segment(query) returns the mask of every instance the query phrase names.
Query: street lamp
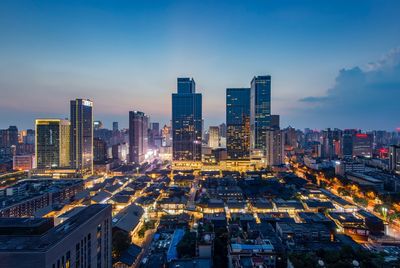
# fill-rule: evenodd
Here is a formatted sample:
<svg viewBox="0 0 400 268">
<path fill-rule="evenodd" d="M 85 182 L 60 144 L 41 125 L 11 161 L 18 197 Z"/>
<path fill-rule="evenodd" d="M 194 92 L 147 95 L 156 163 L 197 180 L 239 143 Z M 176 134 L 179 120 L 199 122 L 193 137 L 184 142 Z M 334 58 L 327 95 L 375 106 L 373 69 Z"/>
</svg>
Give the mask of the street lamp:
<svg viewBox="0 0 400 268">
<path fill-rule="evenodd" d="M 383 216 L 385 221 L 386 221 L 388 209 L 386 207 L 382 207 L 382 214 Z"/>
<path fill-rule="evenodd" d="M 139 175 L 139 167 L 136 167 L 137 175 Z"/>
</svg>

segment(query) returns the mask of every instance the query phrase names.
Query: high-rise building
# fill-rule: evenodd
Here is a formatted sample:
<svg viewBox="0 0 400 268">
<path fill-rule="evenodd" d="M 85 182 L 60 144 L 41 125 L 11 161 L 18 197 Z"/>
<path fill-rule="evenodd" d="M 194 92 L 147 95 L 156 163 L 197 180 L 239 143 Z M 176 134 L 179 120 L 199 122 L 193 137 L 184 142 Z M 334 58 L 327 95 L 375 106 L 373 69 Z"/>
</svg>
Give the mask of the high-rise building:
<svg viewBox="0 0 400 268">
<path fill-rule="evenodd" d="M 225 123 L 221 123 L 219 126 L 220 133 L 220 137 L 226 138 L 227 132 L 227 125 Z"/>
<path fill-rule="evenodd" d="M 97 164 L 104 164 L 107 159 L 107 143 L 101 139 L 99 138 L 94 138 L 94 142 L 93 140 L 94 146 L 94 162 Z"/>
<path fill-rule="evenodd" d="M 71 167 L 77 169 L 83 174 L 91 174 L 93 171 L 93 102 L 87 99 L 78 99 L 70 101 L 70 118 L 71 122 L 70 135 L 71 140 L 70 145 L 71 163 Z"/>
<path fill-rule="evenodd" d="M 133 162 L 137 164 L 141 163 L 145 160 L 145 156 L 147 152 L 148 146 L 148 118 L 143 112 L 137 111 L 130 111 L 129 114 L 129 154 L 130 162 Z"/>
<path fill-rule="evenodd" d="M 271 128 L 266 131 L 266 161 L 267 165 L 272 166 L 282 165 L 284 161 L 284 135 L 282 131 L 278 128 Z"/>
<path fill-rule="evenodd" d="M 164 147 L 168 147 L 172 146 L 172 137 L 171 133 L 172 131 L 170 126 L 164 125 L 164 126 L 161 131 L 162 139 L 162 146 Z"/>
<path fill-rule="evenodd" d="M 35 121 L 36 145 L 35 153 L 36 159 L 36 165 L 38 169 L 48 169 L 64 167 L 70 167 L 70 123 L 68 120 L 58 119 L 38 119 Z"/>
<path fill-rule="evenodd" d="M 173 161 L 201 161 L 202 135 L 202 95 L 195 92 L 195 81 L 191 78 L 177 78 L 177 93 L 172 93 L 172 119 L 173 153 Z"/>
<path fill-rule="evenodd" d="M 353 156 L 356 157 L 366 157 L 371 158 L 372 156 L 372 150 L 373 142 L 372 135 L 363 133 L 358 133 L 353 136 Z"/>
<path fill-rule="evenodd" d="M 46 268 L 61 267 L 85 267 L 112 268 L 112 235 L 111 231 L 112 223 L 112 219 L 111 214 L 112 210 L 111 205 L 103 204 L 95 204 L 87 207 L 75 213 L 60 224 L 55 227 L 54 218 L 0 218 L 0 243 L 2 246 L 0 253 L 0 267 L 42 267 Z"/>
<path fill-rule="evenodd" d="M 113 132 L 117 132 L 119 129 L 118 122 L 113 122 L 112 125 L 113 129 L 112 127 L 113 131 Z"/>
<path fill-rule="evenodd" d="M 18 130 L 16 126 L 9 126 L 9 128 L 7 129 L 1 129 L 0 132 L 0 160 L 6 160 L 4 161 L 12 160 L 12 157 L 15 155 L 16 151 L 16 147 L 18 144 Z"/>
<path fill-rule="evenodd" d="M 389 148 L 389 170 L 398 174 L 400 174 L 400 146 L 398 145 L 391 145 Z"/>
<path fill-rule="evenodd" d="M 349 133 L 344 133 L 342 137 L 342 143 L 341 141 L 342 150 L 341 148 L 342 158 L 352 158 L 353 154 L 353 135 Z"/>
<path fill-rule="evenodd" d="M 209 130 L 208 146 L 214 149 L 219 147 L 220 134 L 219 133 L 219 127 L 217 126 L 211 126 L 210 125 Z"/>
<path fill-rule="evenodd" d="M 231 160 L 245 160 L 250 158 L 250 88 L 228 88 L 226 92 L 226 138 L 227 158 Z"/>
<path fill-rule="evenodd" d="M 250 105 L 250 116 L 251 138 L 251 148 L 253 155 L 265 156 L 266 150 L 266 132 L 270 126 L 271 120 L 270 116 L 271 114 L 271 76 L 260 76 L 254 77 L 251 82 Z"/>
</svg>

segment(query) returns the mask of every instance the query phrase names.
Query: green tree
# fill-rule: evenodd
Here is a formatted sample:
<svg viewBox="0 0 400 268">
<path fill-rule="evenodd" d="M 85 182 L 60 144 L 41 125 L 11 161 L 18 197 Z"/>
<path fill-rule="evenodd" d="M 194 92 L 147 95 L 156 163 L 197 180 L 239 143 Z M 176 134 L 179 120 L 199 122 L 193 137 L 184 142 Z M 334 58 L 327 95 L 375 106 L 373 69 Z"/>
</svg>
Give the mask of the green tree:
<svg viewBox="0 0 400 268">
<path fill-rule="evenodd" d="M 113 258 L 118 259 L 124 251 L 128 249 L 131 243 L 131 239 L 128 233 L 124 231 L 120 230 L 117 230 L 112 236 L 112 250 Z"/>
</svg>

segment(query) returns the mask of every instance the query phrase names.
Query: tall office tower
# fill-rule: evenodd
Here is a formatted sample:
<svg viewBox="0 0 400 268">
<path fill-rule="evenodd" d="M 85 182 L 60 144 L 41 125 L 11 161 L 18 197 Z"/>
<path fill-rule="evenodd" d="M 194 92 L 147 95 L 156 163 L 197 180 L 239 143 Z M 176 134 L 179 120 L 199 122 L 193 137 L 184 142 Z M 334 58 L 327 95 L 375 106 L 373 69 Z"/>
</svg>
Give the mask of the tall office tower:
<svg viewBox="0 0 400 268">
<path fill-rule="evenodd" d="M 93 142 L 94 152 L 94 156 L 93 154 L 94 159 L 94 163 L 99 164 L 104 164 L 107 159 L 107 143 L 101 139 L 99 138 L 94 138 Z"/>
<path fill-rule="evenodd" d="M 137 111 L 130 111 L 129 114 L 129 156 L 130 162 L 135 162 L 133 163 L 140 164 L 145 160 L 145 156 L 147 152 L 148 146 L 148 118 L 143 112 Z"/>
<path fill-rule="evenodd" d="M 360 133 L 358 133 L 353 136 L 353 156 L 356 157 L 368 157 L 368 158 L 372 157 L 372 135 L 368 134 Z"/>
<path fill-rule="evenodd" d="M 160 145 L 160 134 L 159 123 L 157 122 L 154 122 L 150 123 L 148 142 L 149 140 L 149 146 L 154 149 L 158 148 Z"/>
<path fill-rule="evenodd" d="M 93 102 L 87 99 L 78 99 L 70 101 L 70 118 L 71 122 L 70 135 L 71 140 L 70 145 L 71 163 L 71 167 L 77 169 L 83 174 L 91 174 L 93 171 Z"/>
<path fill-rule="evenodd" d="M 226 138 L 227 134 L 227 125 L 224 123 L 223 123 L 219 125 L 220 135 L 221 137 Z"/>
<path fill-rule="evenodd" d="M 345 133 L 344 135 L 343 133 L 341 145 L 342 146 L 341 153 L 342 158 L 352 158 L 353 154 L 353 135 L 349 133 Z"/>
<path fill-rule="evenodd" d="M 113 132 L 117 132 L 119 129 L 118 122 L 113 122 L 112 124 L 112 128 Z"/>
<path fill-rule="evenodd" d="M 227 158 L 231 160 L 246 160 L 250 158 L 250 88 L 228 88 L 226 91 L 226 136 Z"/>
<path fill-rule="evenodd" d="M 105 204 L 95 204 L 82 209 L 74 215 L 70 216 L 63 222 L 56 226 L 53 218 L 0 218 L 0 243 L 2 246 L 0 253 L 0 267 L 41 267 L 45 268 L 62 267 L 66 268 L 73 267 L 112 268 L 112 218 L 111 214 L 112 210 L 111 205 Z"/>
<path fill-rule="evenodd" d="M 11 126 L 7 129 L 1 129 L 0 132 L 0 160 L 3 161 L 7 161 L 12 160 L 13 157 L 16 153 L 16 147 L 18 144 L 18 130 L 16 126 Z"/>
<path fill-rule="evenodd" d="M 195 83 L 193 78 L 177 78 L 177 93 L 172 93 L 172 125 L 173 159 L 175 161 L 201 161 L 202 131 L 202 97 L 201 93 L 195 93 Z"/>
<path fill-rule="evenodd" d="M 36 147 L 35 151 L 36 165 L 38 169 L 47 169 L 65 167 L 70 167 L 70 123 L 68 120 L 56 119 L 37 119 L 35 122 L 35 130 L 36 136 L 35 140 Z"/>
<path fill-rule="evenodd" d="M 209 133 L 208 146 L 214 149 L 219 147 L 220 136 L 219 131 L 219 127 L 217 126 L 210 126 L 209 129 Z"/>
<path fill-rule="evenodd" d="M 334 136 L 333 132 L 330 128 L 326 128 L 328 129 L 322 131 L 320 139 L 321 147 L 321 157 L 328 159 L 332 159 L 334 155 Z"/>
<path fill-rule="evenodd" d="M 284 136 L 283 131 L 278 128 L 271 128 L 266 131 L 266 162 L 268 166 L 273 166 L 282 165 L 284 161 Z"/>
<path fill-rule="evenodd" d="M 398 174 L 400 174 L 400 146 L 398 145 L 391 145 L 389 148 L 389 170 Z"/>
<path fill-rule="evenodd" d="M 251 138 L 251 146 L 252 154 L 258 157 L 259 156 L 264 157 L 266 152 L 266 130 L 270 127 L 271 119 L 270 117 L 271 113 L 271 76 L 260 76 L 254 77 L 251 82 L 250 105 L 250 116 Z"/>
</svg>

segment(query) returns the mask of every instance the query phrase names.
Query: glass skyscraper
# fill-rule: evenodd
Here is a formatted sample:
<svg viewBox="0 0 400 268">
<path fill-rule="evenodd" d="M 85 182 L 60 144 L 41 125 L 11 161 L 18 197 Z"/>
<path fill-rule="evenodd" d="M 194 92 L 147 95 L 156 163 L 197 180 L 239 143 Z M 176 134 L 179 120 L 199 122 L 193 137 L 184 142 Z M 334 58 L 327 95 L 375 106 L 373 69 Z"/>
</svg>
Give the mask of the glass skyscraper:
<svg viewBox="0 0 400 268">
<path fill-rule="evenodd" d="M 195 92 L 195 81 L 191 78 L 177 78 L 177 93 L 172 93 L 172 121 L 173 143 L 173 161 L 201 161 L 202 131 L 202 95 Z"/>
<path fill-rule="evenodd" d="M 70 123 L 68 120 L 56 119 L 38 119 L 35 121 L 36 145 L 36 161 L 38 169 L 47 169 L 64 167 L 68 167 L 70 163 Z"/>
<path fill-rule="evenodd" d="M 226 91 L 226 134 L 227 158 L 233 160 L 246 160 L 250 158 L 250 88 L 228 88 Z"/>
<path fill-rule="evenodd" d="M 71 100 L 70 105 L 70 118 L 71 122 L 70 135 L 71 140 L 70 144 L 71 162 L 71 167 L 76 169 L 83 174 L 91 174 L 93 170 L 93 102 L 89 100 L 85 99 L 77 99 L 75 100 Z"/>
<path fill-rule="evenodd" d="M 256 152 L 264 157 L 266 153 L 266 131 L 269 129 L 271 121 L 271 76 L 267 75 L 268 76 L 260 76 L 254 77 L 251 83 L 250 106 L 250 116 L 251 138 L 251 149 L 254 154 Z"/>
<path fill-rule="evenodd" d="M 129 156 L 130 162 L 134 162 L 137 164 L 139 164 L 145 160 L 145 156 L 147 152 L 148 146 L 148 118 L 143 112 L 137 111 L 130 111 L 129 114 Z"/>
</svg>

